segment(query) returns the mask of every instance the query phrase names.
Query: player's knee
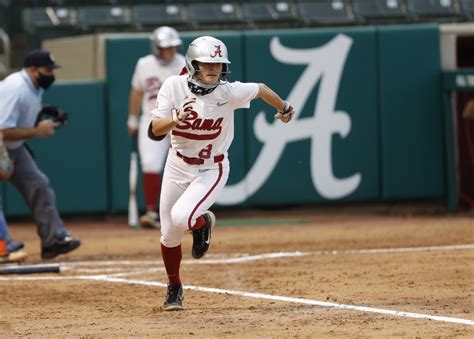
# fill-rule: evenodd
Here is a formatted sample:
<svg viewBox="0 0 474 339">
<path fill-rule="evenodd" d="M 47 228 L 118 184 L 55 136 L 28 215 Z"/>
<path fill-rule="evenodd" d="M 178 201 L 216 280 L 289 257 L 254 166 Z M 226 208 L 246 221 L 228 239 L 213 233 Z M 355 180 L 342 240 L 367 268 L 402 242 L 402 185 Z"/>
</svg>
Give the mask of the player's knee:
<svg viewBox="0 0 474 339">
<path fill-rule="evenodd" d="M 159 174 L 161 171 L 161 166 L 155 163 L 150 162 L 146 162 L 142 161 L 141 165 L 143 174 L 144 173 L 154 173 Z"/>
<path fill-rule="evenodd" d="M 160 240 L 161 244 L 163 244 L 165 247 L 172 248 L 179 246 L 181 242 L 181 238 L 176 237 L 169 233 L 162 233 Z"/>
<path fill-rule="evenodd" d="M 189 227 L 188 226 L 189 214 L 188 210 L 176 205 L 172 208 L 171 213 L 171 218 L 172 224 L 176 227 L 183 229 L 188 229 Z"/>
</svg>

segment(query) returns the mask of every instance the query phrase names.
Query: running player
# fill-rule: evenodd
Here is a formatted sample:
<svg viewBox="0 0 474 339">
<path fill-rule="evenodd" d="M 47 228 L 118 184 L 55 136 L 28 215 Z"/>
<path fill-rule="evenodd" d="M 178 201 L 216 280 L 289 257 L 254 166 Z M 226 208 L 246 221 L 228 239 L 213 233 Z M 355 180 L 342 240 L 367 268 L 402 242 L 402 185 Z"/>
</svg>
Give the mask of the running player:
<svg viewBox="0 0 474 339">
<path fill-rule="evenodd" d="M 217 199 L 228 178 L 229 172 L 228 149 L 233 139 L 234 131 L 234 110 L 241 108 L 249 108 L 252 100 L 260 98 L 277 110 L 275 117 L 286 123 L 290 121 L 294 113 L 292 106 L 263 83 L 226 82 L 225 77 L 229 72 L 229 62 L 226 45 L 221 41 L 208 35 L 194 40 L 189 46 L 185 57 L 188 75 L 172 76 L 166 80 L 159 91 L 149 130 L 150 138 L 160 139 L 171 133 L 171 147 L 165 167 L 160 206 L 161 228 L 161 251 L 169 282 L 166 299 L 164 305 L 165 310 L 182 310 L 183 290 L 179 273 L 180 263 L 182 258 L 181 239 L 184 232 L 191 231 L 193 236 L 192 256 L 197 259 L 205 255 L 210 245 L 212 229 L 216 222 L 215 216 L 209 209 Z"/>
</svg>

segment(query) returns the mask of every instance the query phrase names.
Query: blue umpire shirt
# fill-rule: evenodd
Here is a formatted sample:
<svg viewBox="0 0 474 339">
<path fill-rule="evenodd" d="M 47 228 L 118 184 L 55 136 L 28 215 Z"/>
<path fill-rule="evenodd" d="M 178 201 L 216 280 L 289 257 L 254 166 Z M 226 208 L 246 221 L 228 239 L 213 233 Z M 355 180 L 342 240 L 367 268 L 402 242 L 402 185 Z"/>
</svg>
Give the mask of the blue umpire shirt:
<svg viewBox="0 0 474 339">
<path fill-rule="evenodd" d="M 43 92 L 42 88 L 36 88 L 25 69 L 12 74 L 0 82 L 0 129 L 17 128 L 33 128 L 40 110 Z M 26 140 L 20 140 L 16 141 L 4 141 L 8 149 L 15 149 L 23 145 Z"/>
</svg>

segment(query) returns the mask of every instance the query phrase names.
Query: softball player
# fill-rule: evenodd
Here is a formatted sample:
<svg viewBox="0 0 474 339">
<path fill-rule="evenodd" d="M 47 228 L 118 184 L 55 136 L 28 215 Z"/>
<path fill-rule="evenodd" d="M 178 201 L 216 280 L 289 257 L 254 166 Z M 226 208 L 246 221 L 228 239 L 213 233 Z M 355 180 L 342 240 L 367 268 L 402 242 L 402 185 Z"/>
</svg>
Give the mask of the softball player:
<svg viewBox="0 0 474 339">
<path fill-rule="evenodd" d="M 160 139 L 171 133 L 171 147 L 165 167 L 160 206 L 161 228 L 161 252 L 169 281 L 166 299 L 164 305 L 165 310 L 182 310 L 183 290 L 179 274 L 180 263 L 182 258 L 181 239 L 184 232 L 191 231 L 193 236 L 192 256 L 197 259 L 205 255 L 210 245 L 212 229 L 216 222 L 215 216 L 209 209 L 217 199 L 228 178 L 229 172 L 228 149 L 233 139 L 234 131 L 234 110 L 241 108 L 249 108 L 253 99 L 260 98 L 278 110 L 274 117 L 288 123 L 295 112 L 289 103 L 284 101 L 274 92 L 263 83 L 226 82 L 225 77 L 230 72 L 227 48 L 223 42 L 213 37 L 204 36 L 194 40 L 189 46 L 185 57 L 188 75 L 172 76 L 166 80 L 159 91 L 155 108 L 152 112 L 153 118 L 149 128 L 149 138 Z"/>
<path fill-rule="evenodd" d="M 139 220 L 140 224 L 144 227 L 159 228 L 160 226 L 157 209 L 158 209 L 161 183 L 161 175 L 170 144 L 169 137 L 160 143 L 147 138 L 147 130 L 151 120 L 150 112 L 153 108 L 157 94 L 162 84 L 169 76 L 179 74 L 185 64 L 184 57 L 178 53 L 178 49 L 182 42 L 177 31 L 170 27 L 163 26 L 156 29 L 150 37 L 152 54 L 143 57 L 138 60 L 132 79 L 129 101 L 129 117 L 127 122 L 129 133 L 133 136 L 138 133 L 138 146 L 143 176 L 143 188 L 147 211 Z M 147 114 L 142 114 L 139 120 L 140 107 Z"/>
</svg>

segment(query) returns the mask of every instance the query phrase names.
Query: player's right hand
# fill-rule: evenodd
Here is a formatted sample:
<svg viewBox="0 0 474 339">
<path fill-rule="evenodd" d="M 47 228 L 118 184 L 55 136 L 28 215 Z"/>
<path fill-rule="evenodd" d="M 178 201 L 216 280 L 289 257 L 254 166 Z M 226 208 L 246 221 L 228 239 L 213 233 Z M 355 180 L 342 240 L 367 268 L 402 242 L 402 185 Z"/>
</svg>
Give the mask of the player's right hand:
<svg viewBox="0 0 474 339">
<path fill-rule="evenodd" d="M 138 132 L 138 117 L 134 115 L 129 115 L 128 117 L 127 124 L 129 135 L 131 135 L 132 136 L 137 134 Z"/>
<path fill-rule="evenodd" d="M 58 126 L 58 123 L 57 123 L 50 119 L 46 119 L 39 122 L 37 126 L 35 128 L 35 136 L 38 137 L 45 137 L 54 134 L 55 130 L 53 129 Z"/>
<path fill-rule="evenodd" d="M 174 122 L 177 123 L 184 121 L 189 113 L 192 111 L 192 105 L 196 102 L 197 98 L 191 98 L 185 97 L 181 104 L 180 108 L 179 109 L 173 108 L 172 111 L 172 117 Z"/>
</svg>

